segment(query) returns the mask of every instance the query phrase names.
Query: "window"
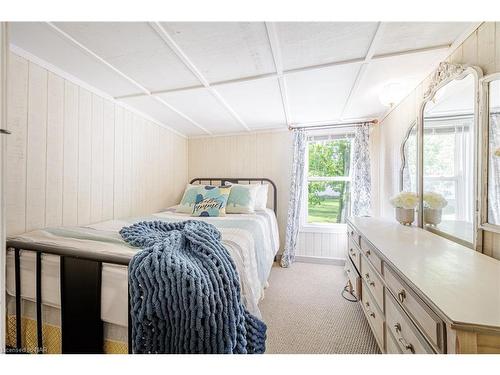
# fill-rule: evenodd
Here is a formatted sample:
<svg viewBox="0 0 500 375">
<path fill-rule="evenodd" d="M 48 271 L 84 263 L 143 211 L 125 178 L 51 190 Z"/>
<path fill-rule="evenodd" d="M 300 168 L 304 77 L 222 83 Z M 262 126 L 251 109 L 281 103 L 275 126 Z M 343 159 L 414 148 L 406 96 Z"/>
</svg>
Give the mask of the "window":
<svg viewBox="0 0 500 375">
<path fill-rule="evenodd" d="M 303 224 L 323 225 L 342 224 L 350 213 L 351 156 L 352 151 L 352 134 L 344 134 L 340 135 L 334 135 L 314 137 L 309 138 L 306 163 L 307 189 L 307 199 L 304 199 L 305 203 Z"/>
<path fill-rule="evenodd" d="M 472 222 L 473 202 L 473 157 L 470 153 L 470 144 L 473 140 L 472 128 L 473 120 L 469 118 L 463 119 L 459 117 L 442 120 L 428 120 L 429 125 L 425 130 L 424 153 L 424 192 L 429 191 L 437 192 L 443 195 L 448 203 L 442 214 L 444 220 L 455 220 Z"/>
</svg>

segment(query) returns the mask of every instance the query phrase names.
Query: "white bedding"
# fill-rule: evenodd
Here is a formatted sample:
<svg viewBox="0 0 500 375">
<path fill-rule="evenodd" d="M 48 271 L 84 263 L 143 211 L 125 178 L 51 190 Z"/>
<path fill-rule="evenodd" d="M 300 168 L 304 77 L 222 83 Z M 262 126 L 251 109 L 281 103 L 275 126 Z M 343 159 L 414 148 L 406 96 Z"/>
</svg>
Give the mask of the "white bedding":
<svg viewBox="0 0 500 375">
<path fill-rule="evenodd" d="M 195 218 L 211 223 L 217 227 L 222 235 L 222 240 L 235 262 L 240 278 L 243 302 L 251 313 L 260 316 L 257 304 L 263 295 L 274 257 L 279 248 L 278 226 L 274 212 L 269 209 L 253 214 L 234 214 L 216 218 Z M 138 250 L 127 245 L 121 238 L 118 232 L 123 227 L 142 220 L 184 221 L 192 218 L 186 214 L 175 213 L 175 207 L 165 211 L 146 217 L 125 220 L 112 220 L 82 227 L 58 228 L 49 228 L 9 237 L 13 239 L 84 250 L 93 253 L 99 252 L 127 254 L 133 256 Z M 104 322 L 126 327 L 128 322 L 127 311 L 127 276 L 126 267 L 108 264 L 102 264 L 101 317 Z M 56 308 L 60 307 L 59 256 L 43 254 L 42 259 L 42 303 Z M 23 251 L 21 255 L 21 293 L 23 299 L 35 301 L 35 253 L 30 251 Z M 15 296 L 14 261 L 13 251 L 7 253 L 7 293 Z"/>
</svg>

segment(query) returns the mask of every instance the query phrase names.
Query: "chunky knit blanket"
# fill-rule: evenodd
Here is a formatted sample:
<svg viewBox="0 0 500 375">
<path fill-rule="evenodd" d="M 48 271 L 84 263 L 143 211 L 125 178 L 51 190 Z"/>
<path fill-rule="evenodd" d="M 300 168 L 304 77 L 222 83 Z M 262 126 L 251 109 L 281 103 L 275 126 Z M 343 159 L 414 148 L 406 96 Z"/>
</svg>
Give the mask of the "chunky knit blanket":
<svg viewBox="0 0 500 375">
<path fill-rule="evenodd" d="M 122 238 L 131 245 L 142 248 L 132 259 L 129 265 L 129 287 L 130 293 L 133 353 L 261 353 L 265 352 L 266 325 L 248 312 L 241 302 L 239 278 L 235 265 L 226 249 L 221 242 L 221 234 L 213 225 L 200 221 L 189 220 L 182 222 L 169 223 L 160 221 L 139 222 L 120 231 Z"/>
</svg>

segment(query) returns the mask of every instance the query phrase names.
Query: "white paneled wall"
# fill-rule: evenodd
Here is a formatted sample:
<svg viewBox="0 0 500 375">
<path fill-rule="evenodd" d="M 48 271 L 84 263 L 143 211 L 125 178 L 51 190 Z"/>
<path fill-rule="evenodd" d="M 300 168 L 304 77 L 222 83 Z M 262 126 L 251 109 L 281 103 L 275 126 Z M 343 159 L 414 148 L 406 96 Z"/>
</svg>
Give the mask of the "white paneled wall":
<svg viewBox="0 0 500 375">
<path fill-rule="evenodd" d="M 11 53 L 9 57 L 8 95 L 8 129 L 12 132 L 7 141 L 6 201 L 8 235 L 50 226 L 71 225 L 83 225 L 110 219 L 150 213 L 177 203 L 187 180 L 187 140 L 102 97 L 90 92 L 23 58 Z"/>
<path fill-rule="evenodd" d="M 296 256 L 307 257 L 337 259 L 345 259 L 347 252 L 347 231 L 333 232 L 329 233 L 321 232 L 315 232 L 308 230 L 309 231 L 299 232 L 298 242 L 296 252 Z"/>
<path fill-rule="evenodd" d="M 254 133 L 242 135 L 193 138 L 189 140 L 189 178 L 202 177 L 268 177 L 276 183 L 278 194 L 278 221 L 280 229 L 281 249 L 283 248 L 289 192 L 291 161 L 292 140 L 291 133 L 287 131 Z"/>
<path fill-rule="evenodd" d="M 380 215 L 393 218 L 394 213 L 388 199 L 398 190 L 398 180 L 400 164 L 399 151 L 400 145 L 407 127 L 417 116 L 423 97 L 423 93 L 428 86 L 431 77 L 427 77 L 416 89 L 388 114 L 377 129 L 379 141 L 379 172 L 377 178 L 378 184 Z M 474 65 L 481 67 L 485 75 L 500 72 L 500 22 L 485 22 L 460 45 L 446 60 L 450 62 Z M 500 235 L 490 232 L 484 232 L 483 252 L 500 260 Z"/>
</svg>

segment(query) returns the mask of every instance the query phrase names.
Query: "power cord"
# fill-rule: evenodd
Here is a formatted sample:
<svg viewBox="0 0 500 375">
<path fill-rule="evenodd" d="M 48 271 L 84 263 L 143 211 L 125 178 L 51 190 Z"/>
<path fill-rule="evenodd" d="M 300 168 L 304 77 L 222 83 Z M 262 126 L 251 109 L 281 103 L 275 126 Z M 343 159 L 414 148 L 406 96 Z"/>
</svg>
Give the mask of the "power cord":
<svg viewBox="0 0 500 375">
<path fill-rule="evenodd" d="M 351 287 L 349 291 L 349 282 L 348 282 L 341 292 L 341 296 L 346 300 L 350 302 L 358 302 L 358 301 L 357 297 L 353 294 L 352 289 Z M 345 293 L 348 293 L 351 297 L 352 295 L 352 299 L 345 296 Z"/>
</svg>

